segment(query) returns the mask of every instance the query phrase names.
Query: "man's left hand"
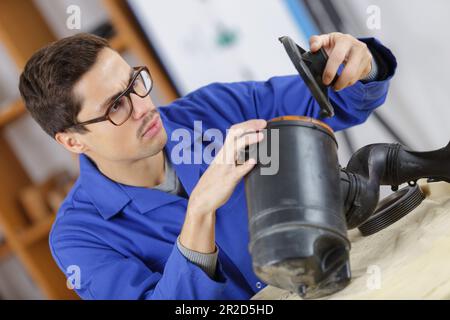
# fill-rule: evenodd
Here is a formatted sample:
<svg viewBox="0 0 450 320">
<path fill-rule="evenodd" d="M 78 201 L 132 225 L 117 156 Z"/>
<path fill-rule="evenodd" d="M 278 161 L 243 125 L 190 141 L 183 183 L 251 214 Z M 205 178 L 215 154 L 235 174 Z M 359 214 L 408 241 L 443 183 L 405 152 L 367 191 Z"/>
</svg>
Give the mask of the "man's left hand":
<svg viewBox="0 0 450 320">
<path fill-rule="evenodd" d="M 329 58 L 323 74 L 323 83 L 328 86 L 334 78 L 340 65 L 344 63 L 345 67 L 333 87 L 336 92 L 352 85 L 357 81 L 365 78 L 371 71 L 372 54 L 365 43 L 348 34 L 344 34 L 337 32 L 327 34 L 311 36 L 310 41 L 310 48 L 311 52 L 317 52 L 322 46 L 327 53 Z"/>
</svg>

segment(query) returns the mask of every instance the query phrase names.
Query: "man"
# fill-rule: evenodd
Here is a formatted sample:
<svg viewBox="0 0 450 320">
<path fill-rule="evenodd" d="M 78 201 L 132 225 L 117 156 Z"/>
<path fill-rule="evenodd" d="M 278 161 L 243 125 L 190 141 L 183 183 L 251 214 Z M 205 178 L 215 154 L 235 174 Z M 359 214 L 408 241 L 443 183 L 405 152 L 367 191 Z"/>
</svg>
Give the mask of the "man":
<svg viewBox="0 0 450 320">
<path fill-rule="evenodd" d="M 214 83 L 201 88 L 163 107 L 156 107 L 148 94 L 153 86 L 149 70 L 144 67 L 132 68 L 100 38 L 84 33 L 58 41 L 38 51 L 27 63 L 20 80 L 20 92 L 32 116 L 49 135 L 71 152 L 79 154 L 80 176 L 59 210 L 50 235 L 49 244 L 56 263 L 67 276 L 78 294 L 84 299 L 248 299 L 265 286 L 254 274 L 248 249 L 248 220 L 242 177 L 251 170 L 255 163 L 252 158 L 243 164 L 236 165 L 236 154 L 246 146 L 261 141 L 266 120 L 283 115 L 319 116 L 319 107 L 298 75 L 275 77 L 263 82 Z M 372 111 L 385 101 L 389 80 L 394 74 L 396 62 L 390 51 L 373 38 L 358 40 L 348 34 L 332 33 L 310 37 L 311 51 L 325 48 L 330 57 L 323 76 L 324 83 L 329 84 L 341 65 L 345 65 L 330 95 L 336 115 L 326 121 L 336 131 L 364 122 Z M 180 129 L 194 137 L 194 121 L 201 121 L 201 130 L 205 132 L 212 128 L 227 137 L 211 163 L 192 163 L 175 159 L 182 151 L 195 153 L 195 140 L 180 149 Z"/>
</svg>

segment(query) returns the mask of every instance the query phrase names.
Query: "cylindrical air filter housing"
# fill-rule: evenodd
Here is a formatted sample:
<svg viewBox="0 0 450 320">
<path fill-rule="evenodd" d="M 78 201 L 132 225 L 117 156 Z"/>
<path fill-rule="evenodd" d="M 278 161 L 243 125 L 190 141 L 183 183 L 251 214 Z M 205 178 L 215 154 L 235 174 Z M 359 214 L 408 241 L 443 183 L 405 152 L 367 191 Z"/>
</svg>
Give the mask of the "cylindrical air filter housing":
<svg viewBox="0 0 450 320">
<path fill-rule="evenodd" d="M 330 294 L 345 287 L 350 282 L 349 252 L 350 244 L 347 238 L 347 231 L 341 192 L 340 171 L 337 154 L 337 143 L 332 129 L 324 123 L 312 118 L 296 116 L 285 116 L 268 121 L 266 136 L 258 145 L 252 145 L 248 152 L 254 156 L 257 151 L 258 163 L 245 179 L 245 187 L 249 218 L 250 238 L 249 249 L 252 256 L 254 272 L 265 282 L 274 286 L 293 291 L 306 298 L 314 298 Z"/>
</svg>

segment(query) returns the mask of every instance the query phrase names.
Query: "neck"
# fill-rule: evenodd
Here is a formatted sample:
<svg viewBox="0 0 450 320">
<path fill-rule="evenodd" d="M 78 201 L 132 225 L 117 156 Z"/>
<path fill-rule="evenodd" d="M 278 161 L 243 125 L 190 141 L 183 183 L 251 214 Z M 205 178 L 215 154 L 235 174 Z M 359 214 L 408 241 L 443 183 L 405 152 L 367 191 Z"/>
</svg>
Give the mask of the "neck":
<svg viewBox="0 0 450 320">
<path fill-rule="evenodd" d="M 165 156 L 162 148 L 156 155 L 138 160 L 126 161 L 111 161 L 95 158 L 97 157 L 87 154 L 96 164 L 100 172 L 112 180 L 124 184 L 133 186 L 146 187 L 148 188 L 153 187 L 164 182 L 165 172 L 164 158 Z"/>
</svg>

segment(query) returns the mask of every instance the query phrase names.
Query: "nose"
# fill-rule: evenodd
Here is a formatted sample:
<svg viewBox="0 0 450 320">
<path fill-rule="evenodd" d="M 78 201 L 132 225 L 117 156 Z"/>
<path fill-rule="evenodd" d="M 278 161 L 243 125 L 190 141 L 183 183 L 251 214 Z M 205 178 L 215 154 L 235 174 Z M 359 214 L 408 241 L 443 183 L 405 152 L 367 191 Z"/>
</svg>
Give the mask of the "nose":
<svg viewBox="0 0 450 320">
<path fill-rule="evenodd" d="M 132 115 L 134 119 L 138 120 L 145 116 L 150 112 L 152 108 L 151 107 L 152 105 L 150 99 L 147 98 L 149 97 L 143 98 L 131 93 L 130 98 L 132 100 L 133 108 L 133 113 Z"/>
</svg>

